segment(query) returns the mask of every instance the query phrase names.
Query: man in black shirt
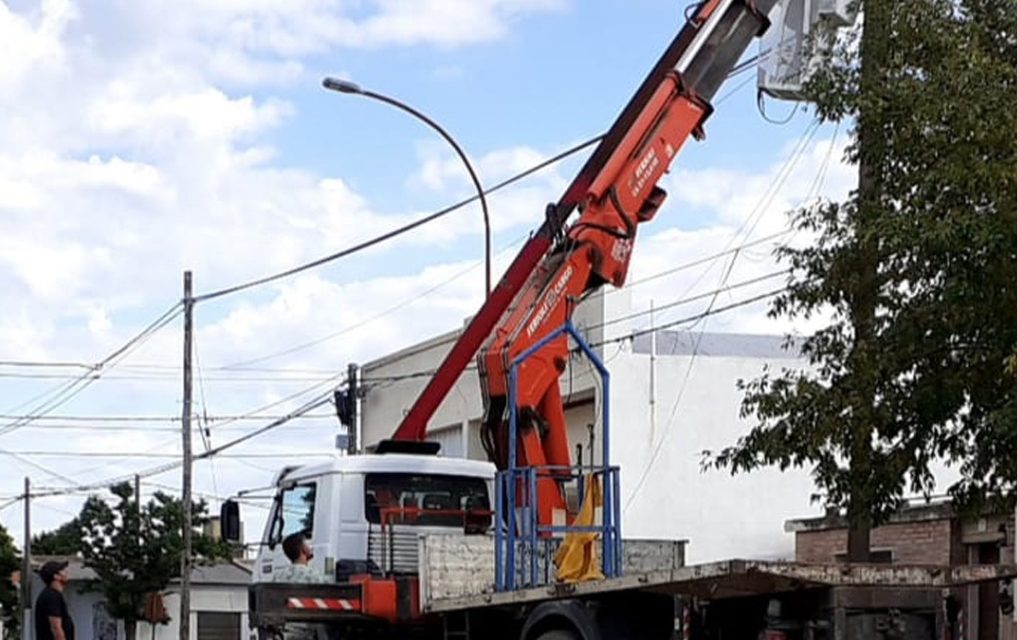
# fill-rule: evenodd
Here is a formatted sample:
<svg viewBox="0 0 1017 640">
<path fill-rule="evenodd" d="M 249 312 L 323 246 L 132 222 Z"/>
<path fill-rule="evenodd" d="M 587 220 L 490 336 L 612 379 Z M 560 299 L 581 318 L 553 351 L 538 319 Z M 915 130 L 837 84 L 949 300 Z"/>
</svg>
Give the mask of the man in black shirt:
<svg viewBox="0 0 1017 640">
<path fill-rule="evenodd" d="M 47 561 L 38 572 L 46 586 L 36 600 L 34 613 L 35 629 L 35 640 L 74 640 L 75 636 L 73 621 L 70 617 L 66 603 L 62 594 L 68 581 L 66 569 L 69 563 L 57 561 Z"/>
</svg>

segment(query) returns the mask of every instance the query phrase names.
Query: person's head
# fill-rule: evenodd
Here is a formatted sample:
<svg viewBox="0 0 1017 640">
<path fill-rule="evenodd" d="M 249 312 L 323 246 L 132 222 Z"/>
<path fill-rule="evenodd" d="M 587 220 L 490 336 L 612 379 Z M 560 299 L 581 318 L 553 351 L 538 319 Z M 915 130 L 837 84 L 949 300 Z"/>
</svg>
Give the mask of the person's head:
<svg viewBox="0 0 1017 640">
<path fill-rule="evenodd" d="M 296 564 L 305 564 L 313 558 L 313 553 L 306 541 L 305 535 L 301 532 L 297 532 L 286 537 L 283 541 L 282 545 L 284 553 L 290 561 Z"/>
<path fill-rule="evenodd" d="M 62 589 L 68 580 L 68 575 L 66 569 L 69 563 L 65 561 L 48 561 L 39 569 L 39 574 L 43 582 L 48 586 L 53 588 Z"/>
</svg>

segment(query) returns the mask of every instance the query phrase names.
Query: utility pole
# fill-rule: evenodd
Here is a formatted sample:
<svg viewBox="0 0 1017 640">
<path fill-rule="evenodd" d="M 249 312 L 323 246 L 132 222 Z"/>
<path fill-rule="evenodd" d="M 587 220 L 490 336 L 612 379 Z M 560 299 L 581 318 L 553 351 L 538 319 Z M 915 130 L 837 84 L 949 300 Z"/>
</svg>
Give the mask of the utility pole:
<svg viewBox="0 0 1017 640">
<path fill-rule="evenodd" d="M 358 386 L 357 382 L 358 372 L 358 367 L 355 363 L 348 364 L 348 388 L 350 407 L 350 420 L 347 453 L 352 455 L 357 453 L 359 445 L 358 438 L 358 411 L 357 402 Z"/>
<path fill-rule="evenodd" d="M 875 364 L 879 355 L 875 332 L 879 285 L 878 275 L 879 261 L 877 239 L 870 232 L 881 216 L 881 187 L 875 165 L 880 134 L 873 110 L 878 101 L 873 98 L 880 92 L 882 72 L 888 57 L 887 28 L 891 10 L 891 0 L 865 0 L 860 52 L 861 66 L 858 136 L 859 178 L 856 236 L 858 240 L 856 273 L 858 278 L 850 318 L 855 338 L 849 360 L 856 383 L 853 395 L 852 440 L 850 450 L 850 471 L 851 481 L 848 514 L 848 562 L 868 562 L 870 558 L 871 508 L 873 465 L 872 438 L 878 417 L 875 410 L 878 392 Z"/>
<path fill-rule="evenodd" d="M 192 398 L 192 342 L 193 320 L 192 275 L 190 271 L 184 271 L 184 340 L 183 363 L 183 402 L 182 425 L 183 459 L 182 484 L 183 533 L 183 552 L 181 560 L 181 582 L 179 628 L 179 640 L 190 640 L 190 584 L 192 560 L 192 480 L 191 476 L 192 466 L 191 422 Z"/>
<path fill-rule="evenodd" d="M 142 513 L 141 500 L 141 492 L 140 490 L 141 482 L 139 474 L 135 474 L 134 479 L 135 514 L 137 522 L 137 534 L 138 544 L 140 545 L 142 541 L 142 524 L 141 517 Z"/>
<path fill-rule="evenodd" d="M 23 640 L 32 640 L 32 626 L 31 557 L 30 495 L 30 479 L 26 476 L 24 480 L 24 533 L 22 565 L 20 587 L 22 608 L 22 624 L 21 635 Z"/>
</svg>

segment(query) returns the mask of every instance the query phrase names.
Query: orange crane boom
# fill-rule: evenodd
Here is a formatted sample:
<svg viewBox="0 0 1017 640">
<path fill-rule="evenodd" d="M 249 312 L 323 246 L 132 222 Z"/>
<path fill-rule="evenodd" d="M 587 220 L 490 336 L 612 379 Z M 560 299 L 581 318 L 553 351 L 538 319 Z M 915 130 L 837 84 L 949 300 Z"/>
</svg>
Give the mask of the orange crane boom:
<svg viewBox="0 0 1017 640">
<path fill-rule="evenodd" d="M 703 138 L 703 124 L 712 111 L 710 101 L 753 39 L 770 25 L 766 16 L 777 0 L 708 0 L 696 4 L 687 21 L 557 204 L 549 205 L 545 222 L 524 247 L 445 359 L 395 433 L 394 440 L 424 441 L 427 422 L 472 357 L 477 354 L 485 406 L 482 439 L 488 455 L 501 470 L 507 466 L 507 410 L 518 411 L 520 432 L 517 454 L 520 466 L 570 466 L 570 453 L 563 406 L 558 381 L 569 357 L 566 335 L 553 339 L 518 367 L 515 407 L 507 407 L 509 371 L 514 359 L 564 323 L 583 296 L 608 283 L 618 288 L 624 284 L 639 225 L 652 220 L 667 196 L 658 184 L 689 137 Z M 553 477 L 544 476 L 538 482 L 539 522 L 550 523 L 553 511 L 564 508 L 564 499 Z M 565 230 L 565 222 L 576 209 L 580 216 Z"/>
</svg>

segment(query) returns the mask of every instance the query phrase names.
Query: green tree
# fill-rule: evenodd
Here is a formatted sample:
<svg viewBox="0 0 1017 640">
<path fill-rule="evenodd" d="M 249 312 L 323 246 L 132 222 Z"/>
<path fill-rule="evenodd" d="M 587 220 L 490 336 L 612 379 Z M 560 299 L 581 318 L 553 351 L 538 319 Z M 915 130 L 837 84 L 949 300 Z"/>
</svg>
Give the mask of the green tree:
<svg viewBox="0 0 1017 640">
<path fill-rule="evenodd" d="M 21 560 L 12 538 L 4 527 L 0 524 L 0 614 L 3 618 L 5 631 L 8 637 L 15 637 L 20 628 L 19 603 L 19 595 L 11 580 L 12 574 L 20 569 Z"/>
<path fill-rule="evenodd" d="M 81 552 L 82 544 L 79 519 L 76 518 L 51 531 L 42 532 L 32 537 L 32 555 L 78 556 Z"/>
<path fill-rule="evenodd" d="M 161 596 L 172 579 L 179 578 L 183 546 L 182 536 L 184 513 L 181 501 L 163 493 L 156 493 L 153 499 L 139 509 L 130 484 L 124 483 L 110 488 L 117 501 L 113 506 L 96 496 L 89 497 L 82 509 L 79 519 L 82 534 L 84 563 L 96 572 L 97 579 L 91 588 L 102 593 L 111 616 L 124 622 L 127 640 L 135 640 L 137 622 L 145 619 L 145 607 L 148 597 Z M 194 557 L 200 562 L 230 557 L 231 549 L 227 543 L 195 533 L 192 540 Z M 208 522 L 204 501 L 193 504 L 192 521 L 197 529 Z M 168 617 L 159 622 L 168 623 Z"/>
<path fill-rule="evenodd" d="M 845 202 L 825 203 L 796 211 L 793 220 L 797 228 L 816 234 L 816 243 L 803 249 L 782 249 L 779 257 L 793 268 L 790 286 L 773 304 L 770 315 L 800 318 L 830 313 L 830 324 L 802 341 L 800 346 L 813 367 L 808 371 L 769 372 L 745 385 L 743 414 L 758 419 L 749 434 L 708 461 L 736 473 L 764 466 L 809 467 L 826 505 L 847 508 L 850 534 L 864 545 L 848 545 L 852 561 L 867 556 L 868 528 L 885 520 L 906 493 L 930 493 L 935 487 L 929 464 L 941 458 L 958 466 L 963 479 L 949 489 L 961 506 L 977 507 L 987 499 L 1013 500 L 1017 471 L 1017 379 L 1008 361 L 1017 351 L 1017 109 L 1017 4 L 1009 0 L 864 0 L 864 38 L 855 32 L 827 54 L 806 87 L 819 119 L 854 123 L 847 160 L 859 166 L 860 186 Z"/>
</svg>

